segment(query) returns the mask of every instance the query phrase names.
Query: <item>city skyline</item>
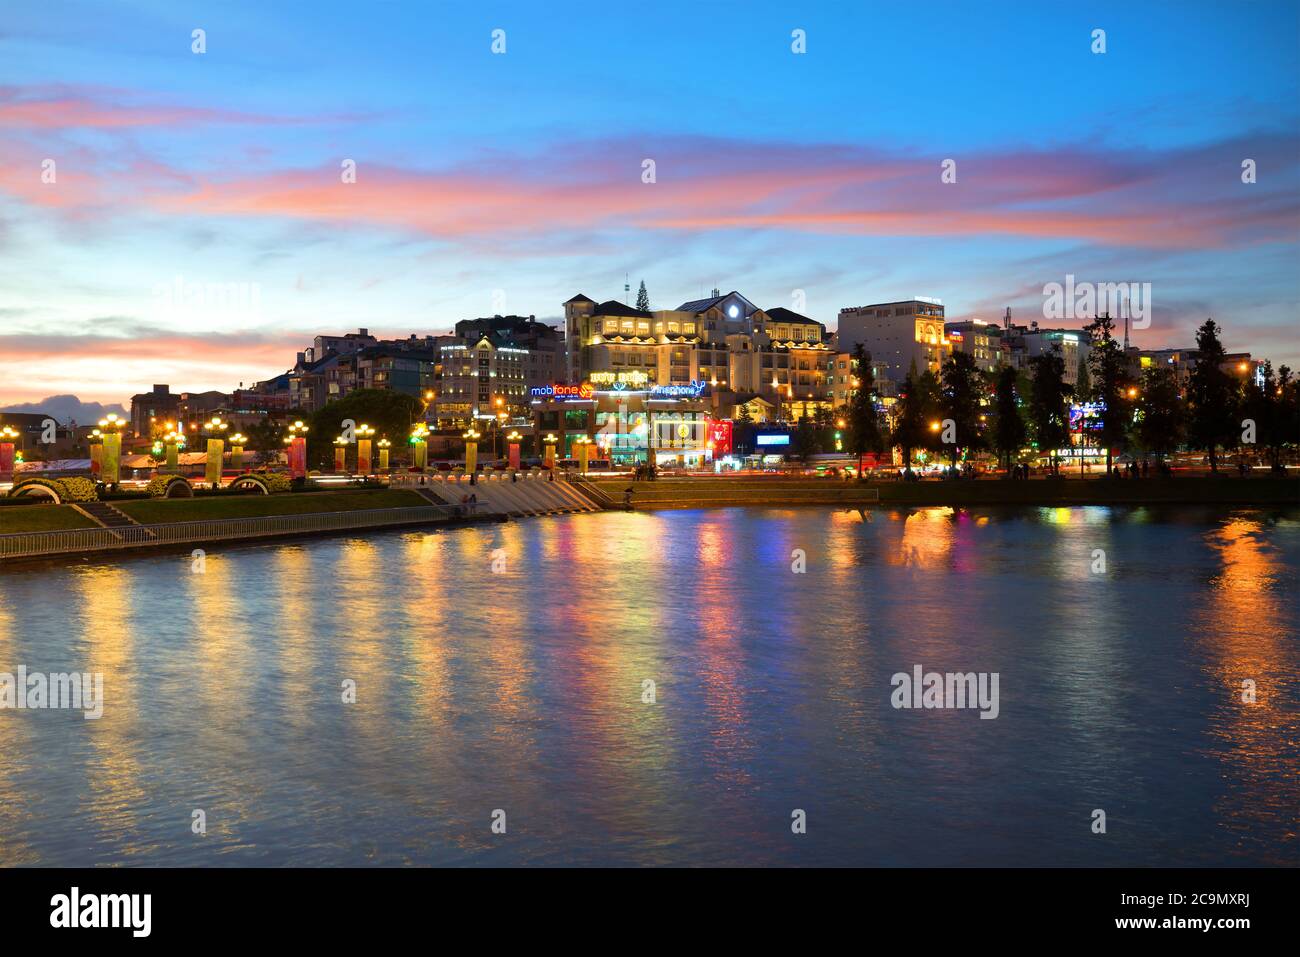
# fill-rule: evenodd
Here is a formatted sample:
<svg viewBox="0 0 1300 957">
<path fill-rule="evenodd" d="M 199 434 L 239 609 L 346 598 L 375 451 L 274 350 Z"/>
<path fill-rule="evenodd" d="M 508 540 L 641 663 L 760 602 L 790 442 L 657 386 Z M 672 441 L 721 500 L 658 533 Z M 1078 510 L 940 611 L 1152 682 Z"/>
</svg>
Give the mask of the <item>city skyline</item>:
<svg viewBox="0 0 1300 957">
<path fill-rule="evenodd" d="M 931 11 L 811 11 L 670 4 L 632 29 L 616 13 L 588 6 L 578 29 L 522 9 L 482 14 L 461 10 L 350 16 L 344 4 L 314 6 L 310 20 L 291 10 L 139 11 L 67 3 L 67 18 L 11 10 L 0 36 L 0 277 L 0 404 L 10 406 L 68 393 L 85 402 L 121 403 L 156 382 L 223 391 L 283 372 L 311 335 L 368 327 L 379 337 L 446 332 L 460 319 L 514 312 L 560 326 L 563 302 L 577 291 L 605 301 L 646 280 L 654 309 L 736 288 L 769 308 L 804 294 L 804 313 L 834 329 L 839 308 L 927 295 L 943 299 L 949 319 L 1043 321 L 1043 287 L 1073 274 L 1083 281 L 1152 283 L 1152 323 L 1132 337 L 1143 348 L 1191 347 L 1194 328 L 1211 315 L 1228 329 L 1228 346 L 1297 366 L 1295 257 L 1300 245 L 1294 75 L 1284 66 L 1298 14 L 1292 5 L 1257 4 L 1225 15 L 1203 5 L 1104 6 L 1077 15 L 1043 9 L 1000 18 L 950 4 Z M 170 308 L 166 292 L 179 281 L 250 290 L 240 308 Z M 1243 159 L 1257 163 L 1257 182 L 1241 182 Z M 935 70 L 911 69 L 917 43 Z M 1091 52 L 1095 28 L 1106 29 L 1106 53 Z M 192 53 L 192 30 L 204 29 L 205 53 Z M 341 182 L 344 161 L 356 161 L 356 183 Z M 940 180 L 947 159 L 955 161 L 956 183 Z M 41 181 L 44 161 L 55 160 L 55 182 Z M 638 70 L 648 46 L 664 56 Z M 643 182 L 645 159 L 654 159 L 655 182 Z"/>
</svg>

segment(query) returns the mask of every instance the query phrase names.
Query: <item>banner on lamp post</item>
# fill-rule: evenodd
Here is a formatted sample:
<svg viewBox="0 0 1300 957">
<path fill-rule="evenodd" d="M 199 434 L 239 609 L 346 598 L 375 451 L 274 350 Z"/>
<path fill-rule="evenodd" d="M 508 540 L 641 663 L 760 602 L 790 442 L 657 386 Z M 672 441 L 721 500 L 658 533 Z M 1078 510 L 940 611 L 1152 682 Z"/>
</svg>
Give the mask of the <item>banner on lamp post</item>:
<svg viewBox="0 0 1300 957">
<path fill-rule="evenodd" d="M 544 466 L 549 469 L 554 468 L 556 455 L 556 446 L 553 444 L 547 444 L 544 451 L 543 462 Z"/>
<path fill-rule="evenodd" d="M 170 473 L 175 473 L 179 471 L 179 446 L 175 442 L 166 444 L 165 449 L 165 470 Z"/>
<path fill-rule="evenodd" d="M 306 476 L 306 441 L 304 436 L 294 436 L 291 440 L 288 447 L 288 462 L 291 478 L 302 478 Z"/>
<path fill-rule="evenodd" d="M 12 476 L 14 469 L 15 447 L 14 443 L 8 442 L 0 443 L 0 476 L 8 477 Z"/>
<path fill-rule="evenodd" d="M 92 443 L 90 447 L 91 457 L 91 473 L 93 478 L 98 479 L 102 473 L 103 449 L 102 443 Z"/>
<path fill-rule="evenodd" d="M 103 436 L 101 468 L 101 480 L 105 483 L 111 485 L 119 483 L 120 479 L 120 461 L 121 435 L 117 433 L 108 433 Z"/>
<path fill-rule="evenodd" d="M 386 473 L 389 469 L 389 448 L 384 447 L 379 450 L 379 470 Z"/>
<path fill-rule="evenodd" d="M 207 453 L 205 475 L 205 481 L 215 488 L 220 484 L 222 470 L 224 447 L 224 440 L 210 437 L 207 441 Z"/>
<path fill-rule="evenodd" d="M 346 445 L 335 445 L 334 468 L 336 473 L 344 473 L 346 470 Z"/>
<path fill-rule="evenodd" d="M 358 473 L 362 475 L 369 475 L 371 472 L 371 440 L 367 439 L 358 439 L 357 443 L 358 449 Z"/>
<path fill-rule="evenodd" d="M 477 458 L 477 442 L 471 441 L 467 441 L 465 448 L 465 468 L 466 474 L 472 475 L 476 472 Z"/>
<path fill-rule="evenodd" d="M 517 442 L 513 442 L 508 445 L 508 465 L 511 470 L 516 470 L 520 469 L 520 462 L 521 458 L 520 453 L 521 444 Z"/>
<path fill-rule="evenodd" d="M 413 466 L 420 471 L 426 470 L 427 456 L 427 440 L 419 439 L 413 445 Z"/>
</svg>

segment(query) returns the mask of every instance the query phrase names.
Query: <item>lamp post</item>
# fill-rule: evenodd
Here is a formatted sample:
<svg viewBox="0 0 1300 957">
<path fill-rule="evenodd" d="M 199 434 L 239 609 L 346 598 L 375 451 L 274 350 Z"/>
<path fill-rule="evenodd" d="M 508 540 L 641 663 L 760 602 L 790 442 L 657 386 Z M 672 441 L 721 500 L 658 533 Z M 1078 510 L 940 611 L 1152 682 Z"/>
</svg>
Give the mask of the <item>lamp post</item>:
<svg viewBox="0 0 1300 957">
<path fill-rule="evenodd" d="M 116 485 L 120 482 L 121 431 L 127 423 L 114 413 L 110 413 L 105 419 L 101 419 L 98 424 L 102 437 L 102 447 L 100 467 L 101 480 L 107 485 Z"/>
<path fill-rule="evenodd" d="M 103 432 L 97 428 L 92 430 L 88 438 L 91 463 L 91 472 L 92 480 L 98 480 L 102 473 L 103 449 Z"/>
<path fill-rule="evenodd" d="M 203 425 L 203 431 L 209 436 L 207 440 L 207 455 L 205 475 L 205 481 L 209 483 L 214 490 L 220 486 L 224 451 L 224 441 L 222 437 L 228 428 L 228 423 L 215 415 Z"/>
<path fill-rule="evenodd" d="M 477 440 L 482 436 L 472 427 L 462 435 L 465 440 L 465 471 L 471 478 L 471 482 L 475 481 L 477 461 Z"/>
<path fill-rule="evenodd" d="M 288 434 L 284 437 L 284 441 L 287 446 L 287 457 L 291 478 L 305 478 L 307 470 L 306 465 L 306 434 L 309 430 L 309 426 L 305 425 L 301 420 L 295 420 L 288 428 Z"/>
<path fill-rule="evenodd" d="M 14 472 L 15 448 L 17 439 L 21 436 L 18 431 L 9 425 L 5 425 L 0 430 L 0 479 L 8 478 L 12 479 Z"/>
<path fill-rule="evenodd" d="M 379 452 L 379 473 L 387 473 L 389 470 L 389 458 L 391 443 L 385 436 L 376 442 Z"/>
<path fill-rule="evenodd" d="M 520 441 L 522 437 L 516 430 L 512 430 L 506 437 L 508 444 L 508 467 L 512 470 L 518 470 L 520 467 Z"/>
<path fill-rule="evenodd" d="M 337 474 L 344 474 L 346 471 L 346 449 L 349 442 L 341 435 L 334 440 L 334 469 Z"/>
<path fill-rule="evenodd" d="M 167 433 L 162 440 L 166 459 L 165 464 L 165 471 L 169 473 L 179 473 L 179 449 L 185 445 L 186 439 L 184 433 L 173 430 Z"/>
<path fill-rule="evenodd" d="M 356 426 L 355 433 L 357 438 L 358 454 L 358 473 L 363 477 L 371 474 L 371 460 L 372 438 L 376 430 L 364 423 Z"/>
<path fill-rule="evenodd" d="M 543 466 L 548 469 L 553 469 L 555 465 L 556 455 L 556 443 L 558 440 L 554 434 L 549 433 L 544 437 L 545 449 L 543 459 Z"/>
<path fill-rule="evenodd" d="M 586 475 L 588 471 L 589 456 L 592 439 L 585 434 L 577 437 L 574 441 L 574 444 L 577 448 L 579 469 L 582 475 Z"/>
<path fill-rule="evenodd" d="M 241 433 L 237 432 L 229 437 L 231 445 L 231 468 L 237 472 L 242 470 L 242 461 L 244 446 L 248 438 Z"/>
<path fill-rule="evenodd" d="M 412 430 L 409 440 L 412 450 L 412 467 L 423 473 L 427 466 L 427 437 L 429 433 L 427 425 L 419 422 Z"/>
</svg>

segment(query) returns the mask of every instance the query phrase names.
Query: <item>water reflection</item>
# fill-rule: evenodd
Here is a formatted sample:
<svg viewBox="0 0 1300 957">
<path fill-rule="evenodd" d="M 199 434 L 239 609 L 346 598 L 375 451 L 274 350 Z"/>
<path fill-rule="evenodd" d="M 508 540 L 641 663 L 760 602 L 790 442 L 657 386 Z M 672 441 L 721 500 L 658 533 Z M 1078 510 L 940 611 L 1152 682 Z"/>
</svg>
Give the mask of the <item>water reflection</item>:
<svg viewBox="0 0 1300 957">
<path fill-rule="evenodd" d="M 1291 517 L 1092 509 L 998 510 L 896 509 L 862 513 L 806 508 L 566 516 L 429 534 L 404 532 L 224 550 L 195 575 L 188 555 L 8 571 L 0 597 L 0 649 L 8 661 L 104 671 L 108 705 L 99 723 L 57 713 L 0 714 L 0 848 L 6 860 L 48 864 L 181 863 L 912 863 L 1190 864 L 1275 862 L 1294 855 L 1300 659 L 1293 628 L 1300 602 L 1300 525 Z M 939 671 L 998 671 L 1002 676 L 1001 717 L 984 722 L 972 713 L 896 711 L 889 706 L 890 676 L 918 664 Z M 1124 831 L 1100 846 L 1073 818 L 1094 805 L 1125 808 Z M 793 851 L 788 823 L 791 807 L 806 807 L 817 824 Z M 187 826 L 192 807 L 208 808 L 208 836 L 196 841 Z M 492 810 L 507 811 L 509 840 L 489 833 Z M 1258 682 L 1258 704 L 1239 702 L 1243 678 Z M 342 681 L 356 682 L 356 703 L 344 703 Z M 1106 572 L 1092 571 L 1094 551 L 1106 553 Z"/>
</svg>

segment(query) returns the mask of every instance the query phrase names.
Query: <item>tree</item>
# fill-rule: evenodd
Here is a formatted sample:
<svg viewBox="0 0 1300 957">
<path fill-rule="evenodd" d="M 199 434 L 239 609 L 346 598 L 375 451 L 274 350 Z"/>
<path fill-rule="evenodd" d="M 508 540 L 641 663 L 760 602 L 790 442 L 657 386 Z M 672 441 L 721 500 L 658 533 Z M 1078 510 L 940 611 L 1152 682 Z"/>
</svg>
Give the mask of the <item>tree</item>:
<svg viewBox="0 0 1300 957">
<path fill-rule="evenodd" d="M 1076 381 L 1074 392 L 1076 400 L 1081 403 L 1091 400 L 1092 388 L 1088 365 L 1088 358 L 1085 356 L 1080 358 L 1077 368 Z"/>
<path fill-rule="evenodd" d="M 256 461 L 258 465 L 265 466 L 276 462 L 284 446 L 282 428 L 268 421 L 264 421 L 249 427 L 247 431 L 248 437 L 248 447 L 256 453 Z"/>
<path fill-rule="evenodd" d="M 338 400 L 327 404 L 313 415 L 308 436 L 308 460 L 316 467 L 322 467 L 332 461 L 334 440 L 341 433 L 343 420 L 350 419 L 357 425 L 366 424 L 376 429 L 376 438 L 386 437 L 396 442 L 402 442 L 425 406 L 422 400 L 415 396 L 391 390 L 379 389 L 362 389 L 350 393 Z"/>
<path fill-rule="evenodd" d="M 1098 317 L 1085 327 L 1091 339 L 1088 363 L 1094 397 L 1098 405 L 1098 426 L 1094 432 L 1095 439 L 1105 447 L 1107 476 L 1111 475 L 1113 450 L 1124 445 L 1132 419 L 1131 403 L 1127 393 L 1131 384 L 1126 369 L 1127 358 L 1120 343 L 1113 337 L 1114 321 L 1106 314 Z"/>
<path fill-rule="evenodd" d="M 1222 367 L 1225 360 L 1225 352 L 1219 338 L 1220 328 L 1211 317 L 1198 329 L 1196 337 L 1198 356 L 1187 385 L 1189 443 L 1207 451 L 1212 473 L 1218 473 L 1218 448 L 1232 445 L 1236 434 L 1239 392 L 1238 384 Z"/>
<path fill-rule="evenodd" d="M 643 311 L 650 311 L 651 308 L 647 290 L 644 280 L 641 280 L 639 288 L 636 303 L 636 309 Z"/>
<path fill-rule="evenodd" d="M 1029 361 L 1032 371 L 1029 405 L 1029 418 L 1033 439 L 1041 453 L 1049 455 L 1053 471 L 1058 467 L 1057 451 L 1067 443 L 1069 438 L 1069 423 L 1067 401 L 1072 389 L 1064 380 L 1065 363 L 1058 348 L 1048 353 L 1033 357 Z"/>
<path fill-rule="evenodd" d="M 858 474 L 861 478 L 863 456 L 870 452 L 881 452 L 884 447 L 880 418 L 876 403 L 876 390 L 870 354 L 859 342 L 854 348 L 850 365 L 855 387 L 848 404 L 846 413 L 849 435 L 849 448 L 858 457 Z"/>
<path fill-rule="evenodd" d="M 793 435 L 791 450 L 792 454 L 802 462 L 807 462 L 808 458 L 819 450 L 818 436 L 812 421 L 806 415 L 800 418 Z"/>
<path fill-rule="evenodd" d="M 897 405 L 896 423 L 890 442 L 901 449 L 904 468 L 910 475 L 912 455 L 916 449 L 929 447 L 937 442 L 937 434 L 932 437 L 930 424 L 937 409 L 937 383 L 933 374 L 928 371 L 918 376 L 913 368 L 908 373 L 901 387 Z"/>
<path fill-rule="evenodd" d="M 1135 418 L 1134 435 L 1140 448 L 1162 458 L 1177 448 L 1181 441 L 1185 425 L 1185 408 L 1179 393 L 1177 377 L 1172 369 L 1158 366 L 1146 370 L 1142 377 Z"/>
<path fill-rule="evenodd" d="M 993 442 L 1006 476 L 1010 476 L 1012 459 L 1026 443 L 1027 431 L 1021 412 L 1017 387 L 1018 375 L 1017 370 L 1009 366 L 1004 366 L 999 370 L 996 382 L 995 403 L 995 424 Z"/>
<path fill-rule="evenodd" d="M 1253 381 L 1247 385 L 1242 406 L 1242 416 L 1255 422 L 1256 443 L 1266 451 L 1269 462 L 1274 472 L 1282 471 L 1285 446 L 1295 443 L 1294 412 L 1289 407 L 1288 394 L 1294 399 L 1295 391 L 1289 367 L 1283 365 L 1276 376 L 1270 361 L 1264 361 L 1261 372 L 1261 383 L 1257 386 Z"/>
<path fill-rule="evenodd" d="M 955 469 L 961 448 L 971 451 L 984 447 L 985 442 L 980 419 L 981 399 L 984 393 L 984 381 L 972 355 L 965 352 L 953 352 L 941 367 L 940 417 L 953 420 L 957 439 L 948 446 L 951 464 Z"/>
</svg>

